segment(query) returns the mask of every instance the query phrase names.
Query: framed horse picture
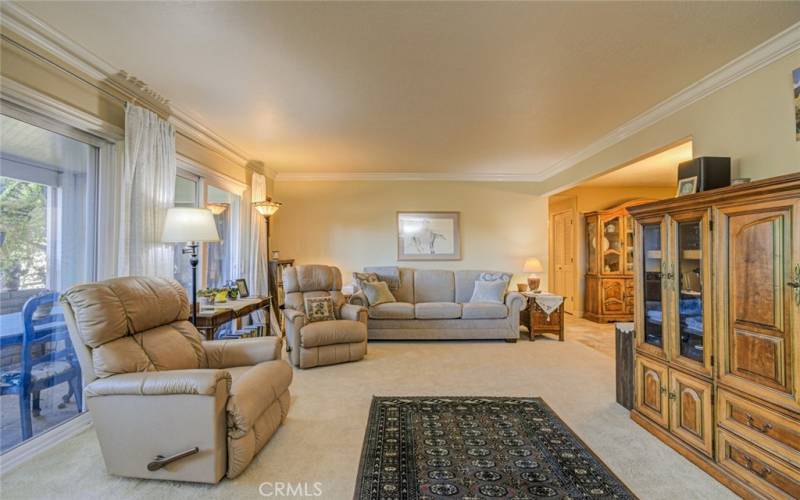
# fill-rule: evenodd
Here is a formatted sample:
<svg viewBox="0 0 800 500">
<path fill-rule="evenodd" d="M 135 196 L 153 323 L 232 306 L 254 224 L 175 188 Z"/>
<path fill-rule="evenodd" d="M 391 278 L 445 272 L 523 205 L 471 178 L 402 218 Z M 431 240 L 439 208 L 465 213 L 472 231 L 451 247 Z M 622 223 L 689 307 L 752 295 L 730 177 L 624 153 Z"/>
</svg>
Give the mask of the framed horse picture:
<svg viewBox="0 0 800 500">
<path fill-rule="evenodd" d="M 398 260 L 402 261 L 423 260 L 461 260 L 460 212 L 397 212 L 398 246 Z"/>
</svg>

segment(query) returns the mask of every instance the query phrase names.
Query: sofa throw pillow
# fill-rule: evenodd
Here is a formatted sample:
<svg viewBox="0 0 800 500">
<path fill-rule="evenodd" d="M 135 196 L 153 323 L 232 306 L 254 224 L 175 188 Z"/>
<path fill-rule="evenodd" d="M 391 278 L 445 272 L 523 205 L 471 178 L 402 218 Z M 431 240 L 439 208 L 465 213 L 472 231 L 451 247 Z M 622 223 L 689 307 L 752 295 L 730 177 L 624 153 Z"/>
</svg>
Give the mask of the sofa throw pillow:
<svg viewBox="0 0 800 500">
<path fill-rule="evenodd" d="M 483 281 L 479 280 L 475 282 L 473 294 L 470 300 L 471 303 L 476 303 L 480 302 L 485 303 L 498 303 L 502 304 L 504 296 L 508 283 L 509 282 L 501 280 L 487 281 Z"/>
<path fill-rule="evenodd" d="M 377 273 L 371 272 L 353 272 L 353 278 L 359 289 L 364 290 L 364 283 L 370 283 L 379 282 L 380 280 Z"/>
<path fill-rule="evenodd" d="M 397 301 L 391 292 L 386 282 L 365 282 L 364 285 L 363 291 L 366 296 L 370 306 L 373 306 L 385 303 L 392 303 Z"/>
<path fill-rule="evenodd" d="M 494 272 L 482 272 L 477 279 L 480 281 L 495 281 L 499 280 L 507 282 L 510 282 L 512 276 L 510 273 Z"/>
<path fill-rule="evenodd" d="M 306 317 L 309 322 L 313 322 L 335 320 L 334 307 L 332 299 L 330 296 L 322 296 L 320 297 L 310 297 L 305 299 L 305 307 Z"/>
</svg>

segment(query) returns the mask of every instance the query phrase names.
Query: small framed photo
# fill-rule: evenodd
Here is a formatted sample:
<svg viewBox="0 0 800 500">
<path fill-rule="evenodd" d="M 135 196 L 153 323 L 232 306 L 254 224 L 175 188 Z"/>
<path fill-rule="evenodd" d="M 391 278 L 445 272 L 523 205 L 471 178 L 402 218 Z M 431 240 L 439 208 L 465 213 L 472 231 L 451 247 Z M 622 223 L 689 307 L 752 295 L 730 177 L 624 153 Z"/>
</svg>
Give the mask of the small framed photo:
<svg viewBox="0 0 800 500">
<path fill-rule="evenodd" d="M 245 278 L 241 278 L 236 280 L 236 284 L 239 291 L 239 298 L 245 298 L 249 297 L 249 292 L 247 284 Z"/>
<path fill-rule="evenodd" d="M 679 180 L 677 190 L 676 197 L 684 196 L 690 194 L 694 194 L 696 191 L 698 179 L 697 175 Z"/>
</svg>

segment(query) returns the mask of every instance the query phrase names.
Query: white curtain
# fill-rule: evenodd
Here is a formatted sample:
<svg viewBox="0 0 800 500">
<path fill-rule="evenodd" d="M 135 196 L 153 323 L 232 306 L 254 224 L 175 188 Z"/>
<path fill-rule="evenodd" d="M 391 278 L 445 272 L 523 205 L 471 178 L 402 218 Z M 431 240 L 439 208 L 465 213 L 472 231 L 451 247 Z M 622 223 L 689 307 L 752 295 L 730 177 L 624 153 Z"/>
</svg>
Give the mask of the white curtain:
<svg viewBox="0 0 800 500">
<path fill-rule="evenodd" d="M 251 295 L 268 295 L 269 291 L 268 280 L 268 257 L 266 253 L 266 224 L 264 219 L 251 205 L 245 209 L 249 211 L 249 232 L 250 236 L 247 240 L 245 253 L 247 260 L 244 268 L 249 289 Z M 266 177 L 253 172 L 251 190 L 251 202 L 264 201 L 267 196 L 267 190 Z"/>
<path fill-rule="evenodd" d="M 167 209 L 173 206 L 176 171 L 176 155 L 174 127 L 151 111 L 128 103 L 125 113 L 125 148 L 123 172 L 120 177 L 121 199 L 119 218 L 119 248 L 117 270 L 118 276 L 141 275 L 173 277 L 173 247 L 169 244 L 160 243 L 161 233 Z"/>
</svg>

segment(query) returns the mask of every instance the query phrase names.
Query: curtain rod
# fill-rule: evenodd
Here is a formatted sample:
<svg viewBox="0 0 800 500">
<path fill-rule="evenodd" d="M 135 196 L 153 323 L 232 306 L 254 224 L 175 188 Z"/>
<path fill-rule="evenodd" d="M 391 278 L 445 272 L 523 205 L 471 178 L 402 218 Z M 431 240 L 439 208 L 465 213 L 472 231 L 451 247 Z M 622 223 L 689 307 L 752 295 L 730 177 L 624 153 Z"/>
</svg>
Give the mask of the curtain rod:
<svg viewBox="0 0 800 500">
<path fill-rule="evenodd" d="M 128 103 L 129 101 L 121 98 L 114 94 L 100 87 L 88 80 L 75 73 L 31 49 L 12 39 L 4 34 L 0 34 L 3 40 L 11 44 L 44 62 L 73 77 L 83 83 L 114 99 L 124 105 Z M 130 101 L 135 102 L 135 98 Z"/>
</svg>

